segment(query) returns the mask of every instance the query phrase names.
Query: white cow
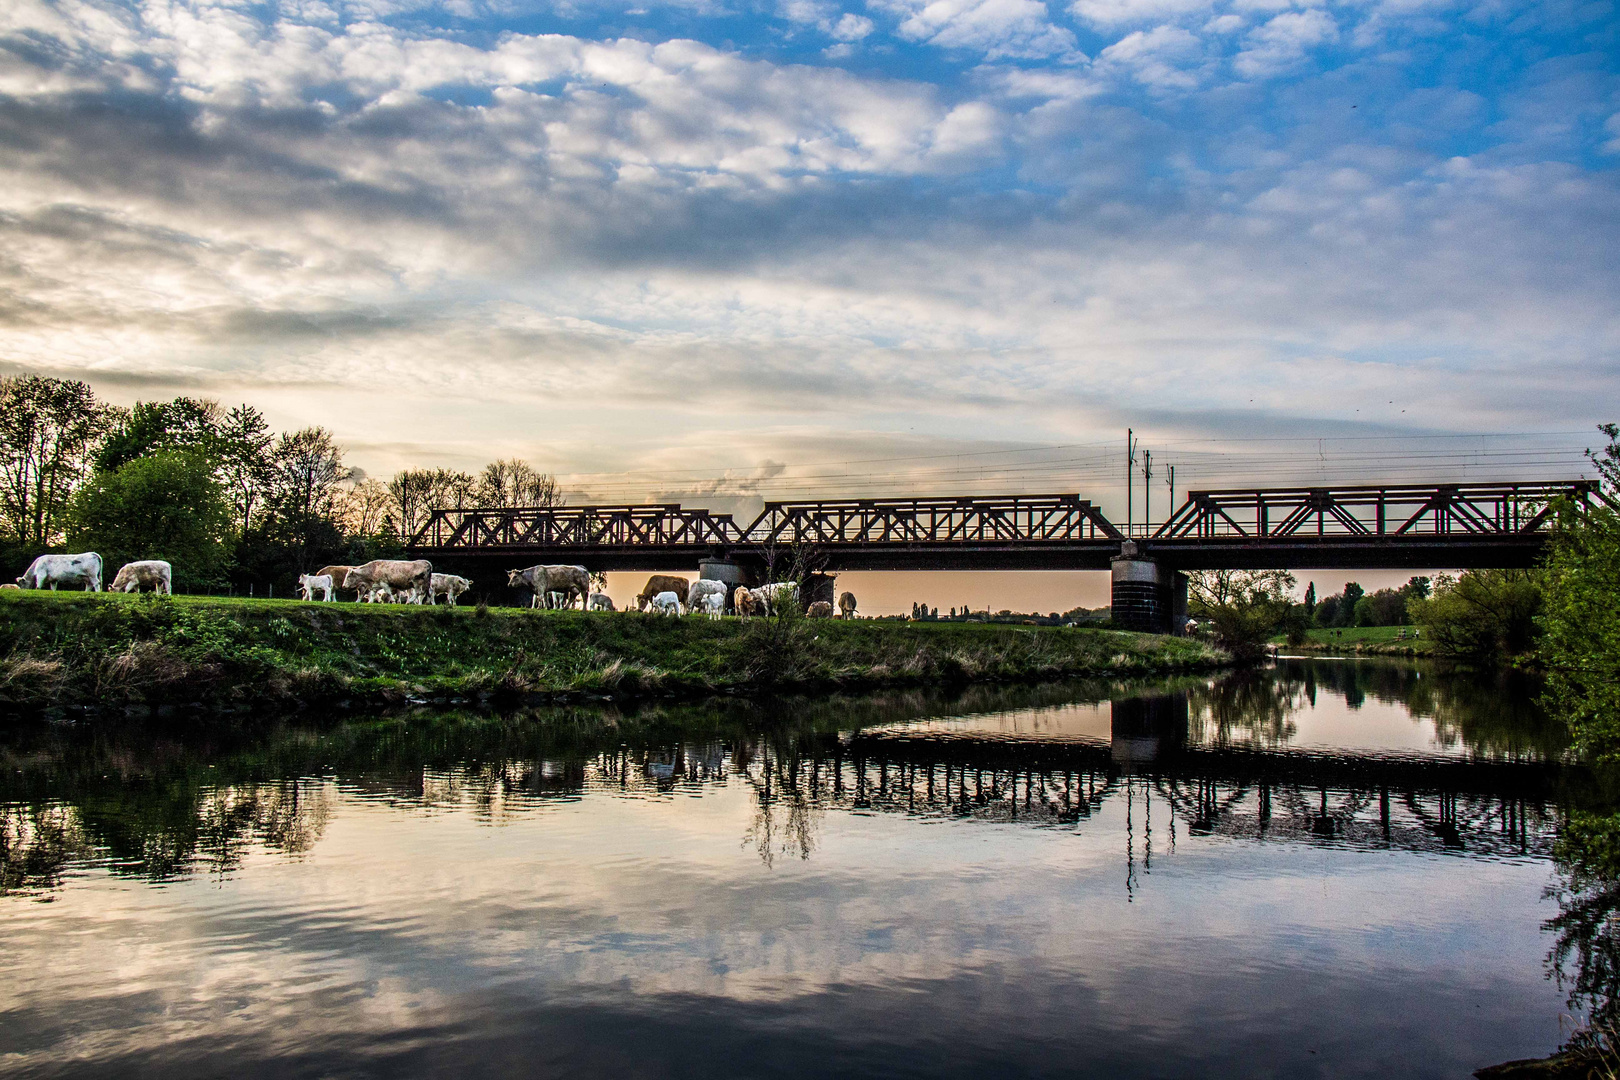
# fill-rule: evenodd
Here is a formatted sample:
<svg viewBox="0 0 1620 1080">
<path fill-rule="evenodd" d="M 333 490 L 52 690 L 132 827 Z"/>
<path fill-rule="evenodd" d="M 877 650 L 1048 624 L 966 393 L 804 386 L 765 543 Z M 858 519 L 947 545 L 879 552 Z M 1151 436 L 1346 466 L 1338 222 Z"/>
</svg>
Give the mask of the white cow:
<svg viewBox="0 0 1620 1080">
<path fill-rule="evenodd" d="M 699 579 L 691 582 L 686 593 L 685 602 L 688 609 L 694 611 L 700 610 L 704 603 L 704 598 L 710 595 L 719 595 L 722 600 L 722 606 L 729 589 L 728 584 L 722 581 L 705 579 Z"/>
<path fill-rule="evenodd" d="M 672 591 L 665 591 L 657 594 L 652 601 L 652 609 L 654 613 L 680 616 L 678 615 L 684 614 L 684 608 L 677 594 Z"/>
<path fill-rule="evenodd" d="M 129 563 L 120 568 L 109 590 L 127 593 L 138 592 L 149 586 L 155 593 L 172 595 L 172 568 L 170 562 L 159 560 L 146 560 Z"/>
<path fill-rule="evenodd" d="M 726 598 L 724 591 L 718 593 L 710 592 L 701 596 L 699 600 L 703 611 L 712 619 L 720 619 L 724 614 Z M 693 610 L 698 610 L 695 606 Z"/>
<path fill-rule="evenodd" d="M 48 587 L 55 592 L 59 586 L 82 585 L 85 591 L 101 592 L 103 565 L 101 556 L 93 551 L 77 554 L 48 554 L 37 557 L 24 574 L 15 580 L 22 588 L 37 589 Z"/>
<path fill-rule="evenodd" d="M 436 606 L 437 598 L 441 595 L 445 596 L 450 606 L 455 607 L 459 596 L 470 588 L 471 584 L 470 580 L 456 575 L 433 573 L 431 577 L 431 594 L 429 602 Z"/>
<path fill-rule="evenodd" d="M 313 602 L 315 590 L 323 591 L 323 600 L 330 603 L 333 599 L 334 582 L 331 575 L 306 575 L 299 575 L 298 582 L 300 591 L 304 600 Z"/>
<path fill-rule="evenodd" d="M 616 610 L 613 602 L 610 597 L 603 593 L 591 593 L 589 599 L 589 609 L 593 611 L 606 611 L 611 612 Z"/>
<path fill-rule="evenodd" d="M 774 614 L 784 605 L 796 605 L 799 601 L 799 585 L 791 582 L 778 582 L 764 585 L 752 590 L 756 597 L 764 603 L 765 614 Z"/>
</svg>

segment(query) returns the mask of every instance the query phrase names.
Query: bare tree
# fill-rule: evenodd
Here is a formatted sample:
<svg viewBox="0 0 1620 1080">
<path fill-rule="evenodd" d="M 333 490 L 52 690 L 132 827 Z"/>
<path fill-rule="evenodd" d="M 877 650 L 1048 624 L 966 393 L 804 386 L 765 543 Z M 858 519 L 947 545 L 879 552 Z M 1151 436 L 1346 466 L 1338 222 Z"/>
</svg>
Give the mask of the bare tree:
<svg viewBox="0 0 1620 1080">
<path fill-rule="evenodd" d="M 43 547 L 60 540 L 67 499 L 88 473 L 94 451 L 119 418 L 121 410 L 98 403 L 88 383 L 23 375 L 0 379 L 0 523 L 19 542 Z"/>
<path fill-rule="evenodd" d="M 441 510 L 462 508 L 474 504 L 477 482 L 469 473 L 444 469 L 412 469 L 399 471 L 387 485 L 398 509 L 402 534 L 408 537 L 420 529 L 434 513 Z"/>
<path fill-rule="evenodd" d="M 362 476 L 340 495 L 338 501 L 338 521 L 347 534 L 363 536 L 373 536 L 380 533 L 386 520 L 399 518 L 398 505 L 389 486 L 373 478 Z"/>
<path fill-rule="evenodd" d="M 343 452 L 326 428 L 310 427 L 281 436 L 274 446 L 272 457 L 278 509 L 290 518 L 307 519 L 321 517 L 331 517 L 341 484 L 349 474 L 343 462 Z"/>
<path fill-rule="evenodd" d="M 555 478 L 549 474 L 538 472 L 525 460 L 515 458 L 507 460 L 498 460 L 487 465 L 478 478 L 477 502 L 485 506 L 512 507 L 549 507 L 562 505 L 562 501 Z"/>
</svg>

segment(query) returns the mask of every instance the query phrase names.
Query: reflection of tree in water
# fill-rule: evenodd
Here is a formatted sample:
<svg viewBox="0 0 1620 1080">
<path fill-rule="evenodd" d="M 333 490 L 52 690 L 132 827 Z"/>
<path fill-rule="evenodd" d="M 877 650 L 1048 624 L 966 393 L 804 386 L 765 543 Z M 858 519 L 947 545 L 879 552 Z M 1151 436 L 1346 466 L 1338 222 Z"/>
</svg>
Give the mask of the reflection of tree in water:
<svg viewBox="0 0 1620 1080">
<path fill-rule="evenodd" d="M 807 860 L 817 845 L 817 833 L 822 813 L 819 801 L 801 782 L 803 760 L 795 753 L 783 758 L 768 748 L 762 748 L 755 770 L 739 766 L 739 771 L 754 789 L 756 802 L 753 820 L 744 837 L 744 844 L 754 846 L 766 866 L 772 866 L 778 854 L 797 854 L 801 860 Z"/>
<path fill-rule="evenodd" d="M 1278 685 L 1277 700 L 1284 698 L 1283 687 L 1314 705 L 1320 692 L 1342 697 L 1351 709 L 1358 709 L 1369 699 L 1406 709 L 1414 718 L 1430 720 L 1435 726 L 1437 740 L 1445 747 L 1466 746 L 1471 752 L 1495 758 L 1557 760 L 1569 746 L 1567 726 L 1547 714 L 1538 702 L 1539 679 L 1524 672 L 1506 669 L 1491 671 L 1451 668 L 1435 664 L 1408 661 L 1291 659 L 1279 662 L 1270 675 Z"/>
<path fill-rule="evenodd" d="M 1290 716 L 1305 706 L 1305 686 L 1280 678 L 1274 678 L 1266 671 L 1246 670 L 1189 691 L 1189 733 L 1195 740 L 1225 746 L 1235 734 L 1242 733 L 1261 744 L 1274 745 L 1289 741 L 1298 731 Z"/>
<path fill-rule="evenodd" d="M 1547 893 L 1559 903 L 1559 914 L 1545 922 L 1542 928 L 1557 935 L 1547 960 L 1549 973 L 1568 994 L 1569 1010 L 1586 1022 L 1571 1042 L 1576 1048 L 1589 1049 L 1601 1045 L 1611 1050 L 1620 1039 L 1620 844 L 1620 827 L 1614 818 L 1598 818 L 1578 813 L 1573 814 L 1555 855 L 1560 879 Z"/>
<path fill-rule="evenodd" d="M 9 805 L 0 810 L 0 895 L 48 890 L 58 886 L 68 865 L 89 858 L 93 850 L 85 838 L 76 811 L 68 806 L 55 804 L 43 806 Z"/>
</svg>

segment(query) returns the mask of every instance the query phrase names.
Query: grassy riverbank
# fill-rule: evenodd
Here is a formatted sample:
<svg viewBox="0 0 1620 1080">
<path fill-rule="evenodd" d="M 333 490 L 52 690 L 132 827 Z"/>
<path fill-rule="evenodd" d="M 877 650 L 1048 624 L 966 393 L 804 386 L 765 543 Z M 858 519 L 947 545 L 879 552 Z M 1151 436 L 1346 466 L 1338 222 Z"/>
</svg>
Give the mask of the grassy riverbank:
<svg viewBox="0 0 1620 1080">
<path fill-rule="evenodd" d="M 1198 641 L 1086 629 L 791 619 L 712 620 L 621 614 L 313 603 L 291 601 L 8 591 L 0 596 L 0 702 L 18 706 L 214 705 L 264 707 L 370 700 L 538 700 L 576 695 L 679 696 L 779 688 L 849 688 L 1145 675 L 1211 669 L 1226 663 L 1225 655 Z"/>
<path fill-rule="evenodd" d="M 1421 657 L 1432 655 L 1432 642 L 1427 639 L 1413 636 L 1417 628 L 1410 626 L 1404 627 L 1383 626 L 1334 629 L 1315 628 L 1309 631 L 1306 642 L 1291 646 L 1280 636 L 1272 640 L 1285 652 L 1294 653 L 1333 655 L 1359 655 Z"/>
</svg>

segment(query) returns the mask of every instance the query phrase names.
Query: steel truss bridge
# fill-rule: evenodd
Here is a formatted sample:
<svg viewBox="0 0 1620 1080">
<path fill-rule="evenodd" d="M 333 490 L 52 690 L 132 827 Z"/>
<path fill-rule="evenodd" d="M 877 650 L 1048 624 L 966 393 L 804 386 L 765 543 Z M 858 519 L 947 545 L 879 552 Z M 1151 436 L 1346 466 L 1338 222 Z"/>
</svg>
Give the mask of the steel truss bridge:
<svg viewBox="0 0 1620 1080">
<path fill-rule="evenodd" d="M 434 512 L 406 545 L 413 556 L 484 570 L 539 562 L 576 563 L 597 570 L 689 570 L 708 557 L 762 565 L 813 555 L 816 568 L 828 570 L 1052 570 L 1107 569 L 1125 541 L 1133 541 L 1150 557 L 1172 569 L 1271 568 L 1523 567 L 1534 564 L 1559 501 L 1583 508 L 1605 497 L 1594 481 L 1287 488 L 1193 491 L 1162 526 L 1125 530 L 1079 494 L 772 502 L 747 526 L 726 515 L 677 504 L 445 509 Z"/>
</svg>

